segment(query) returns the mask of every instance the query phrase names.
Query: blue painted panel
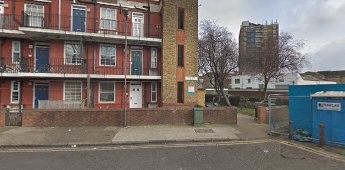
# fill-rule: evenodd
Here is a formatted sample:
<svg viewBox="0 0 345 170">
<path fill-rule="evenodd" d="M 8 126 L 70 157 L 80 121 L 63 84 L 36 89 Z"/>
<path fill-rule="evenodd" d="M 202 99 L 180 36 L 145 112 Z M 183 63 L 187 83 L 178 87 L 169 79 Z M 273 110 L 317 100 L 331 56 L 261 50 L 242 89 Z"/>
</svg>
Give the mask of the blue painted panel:
<svg viewBox="0 0 345 170">
<path fill-rule="evenodd" d="M 49 71 L 49 66 L 50 68 L 49 63 L 50 65 L 49 60 L 49 48 L 43 47 L 36 47 L 36 71 L 40 73 L 48 73 Z"/>
<path fill-rule="evenodd" d="M 86 11 L 83 9 L 73 9 L 73 31 L 80 32 L 85 32 L 86 30 Z"/>
<path fill-rule="evenodd" d="M 316 98 L 314 99 L 313 100 L 313 108 L 315 117 L 313 123 L 313 137 L 315 141 L 319 141 L 319 125 L 321 124 L 325 124 L 325 134 L 327 144 L 345 145 L 345 123 L 344 125 L 345 117 L 345 100 L 337 100 L 324 98 L 320 99 L 321 98 Z M 317 110 L 317 102 L 342 103 L 341 104 L 342 106 L 341 111 L 331 111 Z"/>
<path fill-rule="evenodd" d="M 49 86 L 47 85 L 36 85 L 35 88 L 35 108 L 38 108 L 38 100 L 48 100 L 49 98 Z"/>
</svg>

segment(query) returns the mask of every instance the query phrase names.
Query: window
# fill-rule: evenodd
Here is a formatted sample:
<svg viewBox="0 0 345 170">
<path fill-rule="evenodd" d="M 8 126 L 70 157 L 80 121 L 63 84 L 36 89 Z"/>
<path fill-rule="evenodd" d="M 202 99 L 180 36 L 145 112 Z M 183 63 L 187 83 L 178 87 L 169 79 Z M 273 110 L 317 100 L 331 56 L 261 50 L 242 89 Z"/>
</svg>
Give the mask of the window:
<svg viewBox="0 0 345 170">
<path fill-rule="evenodd" d="M 44 16 L 44 7 L 42 5 L 26 4 L 25 5 L 25 16 L 26 26 L 33 27 L 41 27 L 43 26 Z"/>
<path fill-rule="evenodd" d="M 157 83 L 156 82 L 152 82 L 151 85 L 151 102 L 157 102 Z"/>
<path fill-rule="evenodd" d="M 183 16 L 185 16 L 185 12 L 183 8 L 179 8 L 178 11 L 178 29 L 183 30 L 184 28 L 184 21 L 185 17 Z"/>
<path fill-rule="evenodd" d="M 111 82 L 102 82 L 104 83 L 100 83 L 99 88 L 99 102 L 102 103 L 115 103 L 115 83 Z"/>
<path fill-rule="evenodd" d="M 250 84 L 251 83 L 251 79 L 247 79 L 247 83 Z"/>
<path fill-rule="evenodd" d="M 115 9 L 107 8 L 101 8 L 100 13 L 101 11 L 100 16 L 101 20 L 100 25 L 100 29 L 103 30 L 116 30 L 117 23 L 116 20 L 116 11 Z"/>
<path fill-rule="evenodd" d="M 184 46 L 182 45 L 178 45 L 178 65 L 179 67 L 183 67 L 184 65 Z"/>
<path fill-rule="evenodd" d="M 116 64 L 116 48 L 115 46 L 105 45 L 101 45 L 100 50 L 100 65 L 103 66 L 115 66 Z"/>
<path fill-rule="evenodd" d="M 20 41 L 13 41 L 12 44 L 12 63 L 14 63 L 18 64 L 20 62 L 21 54 L 21 45 Z"/>
<path fill-rule="evenodd" d="M 240 84 L 240 79 L 235 79 L 235 84 Z"/>
<path fill-rule="evenodd" d="M 81 46 L 79 44 L 75 44 L 70 43 L 66 44 L 65 45 L 65 64 L 81 65 L 82 62 L 80 53 L 81 51 Z"/>
<path fill-rule="evenodd" d="M 151 51 L 151 68 L 157 68 L 157 48 L 152 48 Z"/>
<path fill-rule="evenodd" d="M 82 99 L 82 83 L 80 82 L 65 82 L 64 85 L 64 100 L 67 101 L 81 101 Z"/>
<path fill-rule="evenodd" d="M 20 97 L 20 85 L 19 81 L 12 81 L 11 84 L 11 103 L 19 103 Z"/>
<path fill-rule="evenodd" d="M 184 96 L 183 98 L 184 94 L 184 83 L 182 82 L 178 82 L 178 86 L 177 89 L 178 87 L 177 92 L 178 94 L 177 103 L 184 103 Z"/>
</svg>

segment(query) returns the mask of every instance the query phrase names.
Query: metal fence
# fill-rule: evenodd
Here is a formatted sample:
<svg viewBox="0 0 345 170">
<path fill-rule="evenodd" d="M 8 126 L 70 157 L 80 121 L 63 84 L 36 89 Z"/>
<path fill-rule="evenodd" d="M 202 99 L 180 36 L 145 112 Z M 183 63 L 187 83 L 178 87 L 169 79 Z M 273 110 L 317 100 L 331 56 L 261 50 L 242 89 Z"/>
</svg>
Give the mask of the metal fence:
<svg viewBox="0 0 345 170">
<path fill-rule="evenodd" d="M 275 134 L 288 135 L 290 130 L 289 125 L 289 96 L 285 95 L 275 94 L 270 94 L 268 98 L 268 108 L 269 132 L 273 134 Z"/>
<path fill-rule="evenodd" d="M 72 101 L 54 100 L 38 100 L 38 109 L 83 109 L 85 106 L 85 100 L 79 101 Z"/>
</svg>

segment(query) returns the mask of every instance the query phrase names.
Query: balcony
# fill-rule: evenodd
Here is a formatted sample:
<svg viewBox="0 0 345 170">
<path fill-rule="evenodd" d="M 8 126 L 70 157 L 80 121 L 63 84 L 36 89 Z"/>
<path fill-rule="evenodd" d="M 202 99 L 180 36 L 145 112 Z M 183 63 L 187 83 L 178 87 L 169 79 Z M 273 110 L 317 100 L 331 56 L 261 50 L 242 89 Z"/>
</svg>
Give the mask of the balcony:
<svg viewBox="0 0 345 170">
<path fill-rule="evenodd" d="M 4 34 L 4 30 L 11 31 L 20 31 L 17 33 L 25 34 L 24 38 L 40 39 L 40 40 L 44 39 L 79 40 L 82 38 L 85 41 L 89 41 L 105 43 L 110 41 L 116 43 L 124 43 L 126 32 L 126 25 L 125 21 L 108 20 L 104 19 L 85 17 L 79 17 L 56 15 L 41 13 L 23 12 L 22 16 L 15 16 L 15 18 L 11 15 L 0 15 L 0 28 Z M 162 36 L 161 25 L 149 25 L 129 22 L 127 24 L 128 43 L 135 45 L 147 45 L 160 46 Z M 19 22 L 15 22 L 16 19 Z"/>
<path fill-rule="evenodd" d="M 161 69 L 151 69 L 146 67 L 136 68 L 134 67 L 141 64 L 133 64 L 133 62 L 127 62 L 117 63 L 113 66 L 108 65 L 106 66 L 100 64 L 98 60 L 91 60 L 76 58 L 71 59 L 51 58 L 47 60 L 35 61 L 34 58 L 25 58 L 23 57 L 14 61 L 10 58 L 0 58 L 0 73 L 1 77 L 25 77 L 44 78 L 48 77 L 55 78 L 86 78 L 89 76 L 96 79 L 122 79 L 126 78 L 136 80 L 144 79 L 151 80 L 157 80 L 161 79 Z"/>
</svg>

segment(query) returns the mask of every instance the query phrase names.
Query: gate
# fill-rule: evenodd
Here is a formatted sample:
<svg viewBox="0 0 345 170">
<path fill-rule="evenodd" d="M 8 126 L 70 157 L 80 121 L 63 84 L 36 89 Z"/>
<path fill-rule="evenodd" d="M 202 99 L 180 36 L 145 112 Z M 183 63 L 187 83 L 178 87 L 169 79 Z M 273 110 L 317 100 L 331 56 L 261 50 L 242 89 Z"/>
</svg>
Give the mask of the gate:
<svg viewBox="0 0 345 170">
<path fill-rule="evenodd" d="M 8 126 L 21 126 L 22 124 L 22 113 L 17 111 L 14 112 L 9 110 L 9 109 L 6 110 L 5 119 L 5 125 Z"/>
<path fill-rule="evenodd" d="M 269 129 L 270 133 L 284 135 L 288 135 L 289 133 L 289 96 L 286 95 L 272 94 L 268 96 L 268 103 L 269 113 L 268 118 L 269 116 Z"/>
</svg>

